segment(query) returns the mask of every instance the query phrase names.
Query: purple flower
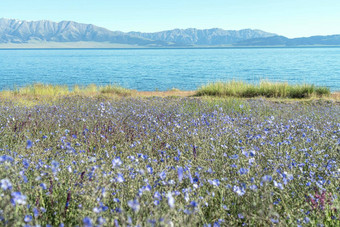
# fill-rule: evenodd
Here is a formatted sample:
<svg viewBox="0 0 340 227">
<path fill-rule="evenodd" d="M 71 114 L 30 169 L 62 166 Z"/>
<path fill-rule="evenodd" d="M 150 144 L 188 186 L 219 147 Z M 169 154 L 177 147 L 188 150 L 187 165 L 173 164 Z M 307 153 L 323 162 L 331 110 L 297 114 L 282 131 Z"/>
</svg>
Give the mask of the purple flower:
<svg viewBox="0 0 340 227">
<path fill-rule="evenodd" d="M 112 160 L 112 168 L 115 168 L 120 166 L 120 164 L 121 166 L 123 162 L 121 161 L 120 157 L 118 157 Z"/>
<path fill-rule="evenodd" d="M 162 180 L 164 180 L 166 178 L 166 174 L 165 171 L 162 171 L 159 175 Z"/>
<path fill-rule="evenodd" d="M 128 201 L 128 206 L 133 209 L 134 212 L 138 212 L 139 208 L 140 210 L 140 205 L 138 201 L 138 200 L 135 199 L 133 200 Z"/>
<path fill-rule="evenodd" d="M 233 189 L 233 191 L 239 195 L 239 196 L 243 196 L 245 193 L 245 191 L 243 187 L 239 186 L 234 186 Z"/>
<path fill-rule="evenodd" d="M 25 222 L 31 222 L 32 220 L 32 216 L 30 215 L 26 215 L 24 219 Z"/>
<path fill-rule="evenodd" d="M 194 208 L 198 206 L 197 202 L 196 201 L 192 201 L 191 203 L 190 201 L 190 206 L 194 207 Z"/>
<path fill-rule="evenodd" d="M 153 168 L 149 165 L 147 165 L 147 169 L 150 175 L 151 174 L 153 173 Z"/>
<path fill-rule="evenodd" d="M 30 140 L 27 140 L 26 149 L 28 149 L 32 148 L 33 144 L 34 143 Z"/>
<path fill-rule="evenodd" d="M 0 155 L 0 163 L 6 162 L 9 161 L 7 162 L 12 162 L 15 160 L 10 156 L 6 155 L 2 155 L 1 157 Z"/>
<path fill-rule="evenodd" d="M 177 169 L 178 169 L 177 173 L 178 171 L 178 177 L 180 183 L 183 179 L 183 172 L 184 172 L 182 167 L 178 167 Z"/>
<path fill-rule="evenodd" d="M 272 181 L 272 176 L 268 175 L 266 175 L 262 177 L 262 182 L 268 182 Z"/>
<path fill-rule="evenodd" d="M 25 205 L 26 203 L 26 196 L 21 194 L 21 192 L 12 192 L 11 194 L 12 198 L 11 201 L 13 205 L 19 204 L 20 205 Z"/>
<path fill-rule="evenodd" d="M 240 168 L 239 172 L 241 175 L 246 174 L 250 171 L 249 170 L 245 168 Z"/>
<path fill-rule="evenodd" d="M 107 221 L 102 217 L 98 217 L 97 219 L 97 223 L 100 225 L 102 225 Z"/>
<path fill-rule="evenodd" d="M 117 175 L 116 181 L 117 179 L 117 182 L 121 183 L 125 181 L 124 176 L 123 178 L 123 174 L 119 173 Z"/>
<path fill-rule="evenodd" d="M 160 204 L 159 200 L 154 200 L 154 202 L 153 202 L 155 206 L 159 205 Z"/>
<path fill-rule="evenodd" d="M 91 218 L 87 217 L 86 216 L 83 220 L 84 227 L 92 227 L 92 222 Z"/>
<path fill-rule="evenodd" d="M 33 209 L 34 217 L 40 216 L 39 215 L 39 211 L 35 206 Z"/>
<path fill-rule="evenodd" d="M 282 183 L 279 183 L 274 180 L 274 186 L 282 190 L 284 189 Z"/>
<path fill-rule="evenodd" d="M 276 219 L 271 219 L 273 218 L 270 219 L 272 223 L 276 224 L 280 222 Z"/>
<path fill-rule="evenodd" d="M 174 208 L 175 206 L 175 199 L 173 197 L 171 192 L 168 192 L 166 196 L 167 196 L 168 200 L 168 205 L 171 207 L 169 208 Z"/>
<path fill-rule="evenodd" d="M 47 188 L 46 184 L 42 183 L 41 182 L 39 186 L 44 190 L 48 189 Z"/>
<path fill-rule="evenodd" d="M 214 179 L 212 180 L 208 180 L 209 183 L 214 186 L 219 186 L 220 185 L 220 181 L 218 179 Z"/>
<path fill-rule="evenodd" d="M 3 179 L 0 181 L 0 185 L 2 189 L 6 191 L 6 190 L 10 190 L 12 189 L 12 185 L 10 181 L 7 179 Z"/>
</svg>

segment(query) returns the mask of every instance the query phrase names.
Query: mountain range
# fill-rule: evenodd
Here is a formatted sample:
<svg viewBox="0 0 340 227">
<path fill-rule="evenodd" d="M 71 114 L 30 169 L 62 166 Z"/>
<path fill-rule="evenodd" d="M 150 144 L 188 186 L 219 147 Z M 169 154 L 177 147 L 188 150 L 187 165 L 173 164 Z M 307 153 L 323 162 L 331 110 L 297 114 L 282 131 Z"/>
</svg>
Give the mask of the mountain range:
<svg viewBox="0 0 340 227">
<path fill-rule="evenodd" d="M 340 35 L 324 36 L 316 36 L 290 39 L 286 37 L 264 31 L 251 29 L 235 30 L 225 30 L 217 28 L 209 29 L 197 29 L 193 28 L 185 29 L 177 29 L 151 33 L 111 31 L 107 29 L 90 24 L 84 24 L 71 21 L 62 21 L 58 23 L 46 20 L 36 21 L 29 21 L 0 18 L 0 47 L 26 46 L 33 45 L 33 47 L 45 47 L 52 43 L 59 47 L 65 46 L 76 47 L 80 42 L 83 47 L 89 46 L 112 47 L 112 45 L 120 45 L 126 47 L 210 47 L 237 46 L 289 46 L 322 45 L 340 45 Z"/>
</svg>

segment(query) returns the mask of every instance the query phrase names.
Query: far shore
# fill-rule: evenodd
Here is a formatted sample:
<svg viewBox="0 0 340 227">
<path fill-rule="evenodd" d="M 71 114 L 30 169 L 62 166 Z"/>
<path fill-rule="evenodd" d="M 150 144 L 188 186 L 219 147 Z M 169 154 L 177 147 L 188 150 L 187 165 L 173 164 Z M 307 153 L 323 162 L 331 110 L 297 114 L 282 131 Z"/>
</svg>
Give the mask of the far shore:
<svg viewBox="0 0 340 227">
<path fill-rule="evenodd" d="M 17 50 L 26 49 L 87 49 L 242 49 L 246 48 L 250 49 L 263 48 L 340 48 L 340 45 L 303 45 L 293 46 L 277 45 L 255 46 L 246 46 L 232 45 L 210 46 L 180 46 L 176 45 L 172 46 L 145 46 L 124 44 L 104 42 L 29 42 L 27 43 L 0 43 L 0 50 L 12 50 L 19 49 Z"/>
</svg>

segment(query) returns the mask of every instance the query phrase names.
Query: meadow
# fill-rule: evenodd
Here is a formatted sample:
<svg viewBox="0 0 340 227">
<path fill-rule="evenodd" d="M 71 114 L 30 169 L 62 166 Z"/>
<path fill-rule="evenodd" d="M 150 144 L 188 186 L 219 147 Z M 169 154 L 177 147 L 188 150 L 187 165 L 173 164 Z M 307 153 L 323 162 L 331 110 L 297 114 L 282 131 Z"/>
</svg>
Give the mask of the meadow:
<svg viewBox="0 0 340 227">
<path fill-rule="evenodd" d="M 2 93 L 0 104 L 0 226 L 205 226 L 340 226 L 340 149 L 340 103 L 328 100 L 296 101 L 271 101 L 264 99 L 169 97 L 135 97 L 130 93 L 115 97 L 104 96 L 113 91 L 108 88 L 92 97 L 79 94 L 60 93 L 61 87 L 54 91 L 52 86 L 47 94 L 35 93 L 40 89 Z M 38 98 L 50 95 L 55 98 L 45 102 Z M 28 101 L 29 91 L 33 98 Z M 92 89 L 93 94 L 99 91 Z"/>
</svg>

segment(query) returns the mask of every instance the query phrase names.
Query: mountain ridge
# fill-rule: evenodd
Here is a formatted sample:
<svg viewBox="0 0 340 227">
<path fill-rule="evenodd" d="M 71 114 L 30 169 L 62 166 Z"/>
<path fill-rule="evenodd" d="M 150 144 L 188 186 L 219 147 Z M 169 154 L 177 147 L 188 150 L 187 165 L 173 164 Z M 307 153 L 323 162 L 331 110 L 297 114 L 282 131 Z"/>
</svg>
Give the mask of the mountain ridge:
<svg viewBox="0 0 340 227">
<path fill-rule="evenodd" d="M 120 45 L 124 48 L 143 47 L 161 47 L 171 48 L 178 47 L 232 47 L 273 46 L 280 46 L 287 47 L 296 46 L 331 45 L 335 46 L 340 45 L 340 35 L 317 36 L 294 38 L 289 38 L 257 29 L 225 30 L 220 28 L 200 29 L 195 28 L 179 29 L 175 29 L 149 33 L 131 31 L 133 32 L 112 31 L 92 24 L 87 24 L 70 21 L 65 21 L 55 22 L 47 20 L 31 21 L 12 19 L 0 18 L 0 47 L 21 46 L 27 46 L 32 45 L 36 47 L 52 44 L 58 46 L 72 46 L 72 44 L 81 43 L 82 47 L 86 47 L 86 43 L 91 43 L 92 46 L 109 47 Z"/>
<path fill-rule="evenodd" d="M 205 29 L 197 29 L 193 28 L 183 29 L 176 29 L 152 33 L 132 32 L 125 33 L 120 31 L 111 31 L 105 28 L 99 27 L 95 25 L 78 23 L 73 21 L 68 21 L 54 22 L 46 20 L 36 21 L 27 21 L 21 20 L 0 18 L 0 43 L 26 43 L 31 41 L 64 42 L 80 42 L 82 41 L 120 43 L 121 44 L 131 44 L 139 46 L 166 46 L 164 47 L 179 46 L 206 45 L 230 45 L 235 42 L 253 38 L 260 38 L 273 36 L 277 34 L 265 32 L 260 30 L 245 29 L 241 30 L 224 30 L 219 28 Z"/>
</svg>

